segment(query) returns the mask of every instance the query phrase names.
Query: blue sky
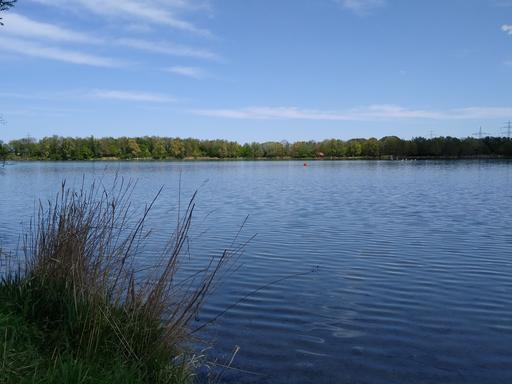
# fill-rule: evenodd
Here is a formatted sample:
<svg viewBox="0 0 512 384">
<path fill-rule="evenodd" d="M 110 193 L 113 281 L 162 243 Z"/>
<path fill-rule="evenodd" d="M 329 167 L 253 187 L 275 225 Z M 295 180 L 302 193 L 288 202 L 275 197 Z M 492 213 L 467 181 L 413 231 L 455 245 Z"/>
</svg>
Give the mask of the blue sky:
<svg viewBox="0 0 512 384">
<path fill-rule="evenodd" d="M 0 110 L 4 123 L 0 124 L 0 139 L 7 140 L 30 135 L 37 138 L 48 135 L 83 136 L 135 136 L 150 135 L 231 139 L 240 141 L 299 140 L 397 135 L 406 138 L 433 135 L 469 136 L 482 126 L 484 131 L 496 136 L 506 120 L 512 120 L 512 0 L 91 0 L 19 0 L 17 6 L 4 15 L 4 26 L 0 28 Z"/>
</svg>

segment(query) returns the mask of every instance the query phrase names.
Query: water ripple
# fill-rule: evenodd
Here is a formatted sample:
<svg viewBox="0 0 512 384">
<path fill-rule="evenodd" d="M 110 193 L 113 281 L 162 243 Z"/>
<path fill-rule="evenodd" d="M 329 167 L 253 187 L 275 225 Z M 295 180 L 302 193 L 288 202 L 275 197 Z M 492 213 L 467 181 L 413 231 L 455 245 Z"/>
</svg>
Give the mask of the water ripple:
<svg viewBox="0 0 512 384">
<path fill-rule="evenodd" d="M 233 365 L 240 370 L 228 371 L 224 377 L 228 383 L 512 383 L 512 193 L 512 163 L 504 161 L 432 162 L 312 162 L 307 169 L 299 162 L 233 162 L 19 163 L 0 174 L 0 246 L 17 247 L 21 222 L 27 224 L 37 199 L 51 196 L 65 177 L 71 184 L 80 182 L 82 176 L 112 178 L 117 171 L 121 176 L 137 178 L 142 186 L 133 198 L 136 205 L 147 202 L 163 182 L 166 186 L 158 207 L 151 219 L 154 227 L 171 229 L 177 204 L 178 177 L 182 177 L 185 196 L 209 179 L 200 190 L 198 208 L 191 235 L 191 270 L 229 244 L 246 215 L 251 215 L 243 233 L 248 237 L 258 233 L 239 261 L 239 270 L 230 274 L 207 303 L 200 315 L 199 323 L 213 318 L 234 302 L 243 300 L 201 335 L 216 344 L 211 358 L 227 359 L 236 344 L 241 348 Z M 143 256 L 149 260 L 166 237 L 160 233 L 153 237 Z M 317 271 L 298 276 L 293 275 L 313 270 Z M 288 275 L 288 279 L 267 285 Z"/>
</svg>

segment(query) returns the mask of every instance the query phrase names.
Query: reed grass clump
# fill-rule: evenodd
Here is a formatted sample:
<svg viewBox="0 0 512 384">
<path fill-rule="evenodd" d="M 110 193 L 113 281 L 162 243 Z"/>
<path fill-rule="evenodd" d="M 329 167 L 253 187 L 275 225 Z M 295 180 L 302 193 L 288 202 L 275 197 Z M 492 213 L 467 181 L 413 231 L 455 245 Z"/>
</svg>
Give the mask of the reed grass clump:
<svg viewBox="0 0 512 384">
<path fill-rule="evenodd" d="M 187 355 L 186 346 L 192 336 L 190 325 L 230 256 L 230 250 L 225 250 L 219 257 L 209 259 L 205 266 L 185 276 L 179 271 L 185 250 L 195 204 L 195 194 L 177 221 L 176 227 L 155 263 L 143 266 L 138 258 L 139 252 L 150 232 L 144 225 L 161 191 L 142 209 L 132 206 L 131 199 L 135 184 L 117 178 L 112 187 L 107 188 L 97 182 L 86 188 L 84 182 L 78 191 L 66 187 L 65 182 L 54 200 L 42 203 L 24 239 L 21 255 L 17 263 L 3 264 L 0 288 L 0 383 L 186 383 L 192 379 L 194 359 Z"/>
</svg>

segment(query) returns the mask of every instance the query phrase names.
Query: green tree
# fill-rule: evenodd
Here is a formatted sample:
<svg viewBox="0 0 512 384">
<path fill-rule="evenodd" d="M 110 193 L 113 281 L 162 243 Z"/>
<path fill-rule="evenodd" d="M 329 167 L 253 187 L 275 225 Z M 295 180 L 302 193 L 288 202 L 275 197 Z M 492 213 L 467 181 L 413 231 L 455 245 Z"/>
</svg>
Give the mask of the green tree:
<svg viewBox="0 0 512 384">
<path fill-rule="evenodd" d="M 164 159 L 167 155 L 166 151 L 165 142 L 163 139 L 159 138 L 154 138 L 153 140 L 151 153 L 153 159 Z"/>
<path fill-rule="evenodd" d="M 315 143 L 311 141 L 307 142 L 303 141 L 299 141 L 292 144 L 291 149 L 291 153 L 292 157 L 297 158 L 306 158 L 315 157 L 316 155 L 316 143 Z"/>
<path fill-rule="evenodd" d="M 0 12 L 6 11 L 13 7 L 17 0 L 0 0 Z M 3 19 L 0 16 L 0 25 L 4 25 L 1 20 Z"/>
<path fill-rule="evenodd" d="M 363 156 L 375 158 L 380 156 L 379 148 L 379 143 L 377 139 L 375 138 L 371 138 L 362 142 L 362 152 Z"/>
<path fill-rule="evenodd" d="M 106 137 L 108 138 L 103 138 L 98 140 L 98 144 L 99 150 L 98 157 L 121 157 L 122 153 L 121 147 L 121 143 L 119 139 L 115 139 L 111 137 Z"/>
<path fill-rule="evenodd" d="M 351 157 L 357 157 L 362 156 L 363 147 L 360 140 L 358 139 L 354 139 L 348 141 L 347 155 Z"/>
<path fill-rule="evenodd" d="M 137 140 L 133 139 L 128 139 L 127 144 L 127 155 L 131 158 L 136 158 L 140 157 L 141 151 L 139 146 Z"/>
<path fill-rule="evenodd" d="M 0 162 L 4 163 L 6 160 L 10 152 L 10 147 L 2 141 L 0 139 Z"/>
<path fill-rule="evenodd" d="M 202 157 L 205 156 L 201 150 L 200 140 L 196 139 L 189 138 L 184 140 L 184 157 L 191 157 L 195 158 Z"/>
<path fill-rule="evenodd" d="M 319 147 L 320 151 L 324 153 L 326 156 L 331 157 L 338 158 L 346 156 L 346 147 L 345 143 L 341 140 L 337 139 L 328 139 L 321 142 Z"/>
<path fill-rule="evenodd" d="M 30 159 L 37 158 L 37 153 L 38 145 L 35 139 L 31 137 L 11 141 L 10 144 L 12 148 L 15 155 L 23 159 Z"/>
<path fill-rule="evenodd" d="M 169 145 L 168 152 L 170 157 L 180 159 L 185 157 L 185 146 L 182 140 L 178 138 L 176 138 L 171 140 Z"/>
<path fill-rule="evenodd" d="M 395 157 L 399 156 L 403 156 L 404 153 L 403 142 L 401 139 L 396 136 L 388 136 L 381 138 L 379 142 L 380 146 L 380 155 L 386 155 Z"/>
<path fill-rule="evenodd" d="M 375 138 L 364 139 L 360 138 L 345 142 L 338 139 L 329 139 L 321 142 L 309 141 L 299 141 L 292 144 L 281 142 L 248 143 L 241 145 L 235 141 L 219 140 L 207 140 L 160 137 L 113 138 L 109 137 L 97 139 L 93 137 L 81 138 L 51 136 L 37 140 L 30 137 L 11 141 L 1 149 L 0 156 L 22 159 L 63 160 L 80 160 L 110 157 L 127 159 L 134 158 L 152 158 L 156 159 L 171 158 L 177 159 L 206 157 L 217 158 L 244 158 L 248 159 L 267 158 L 271 159 L 291 157 L 296 158 L 305 158 L 316 157 L 321 151 L 326 157 L 339 158 L 347 156 L 356 157 L 363 156 L 377 159 L 382 155 L 395 158 L 406 157 L 450 157 L 454 158 L 483 156 L 499 156 L 512 157 L 512 139 L 504 137 L 488 137 L 480 139 L 470 137 L 463 139 L 448 137 L 439 137 L 428 139 L 419 137 L 411 140 L 403 140 L 395 136 L 382 137 L 379 141 Z"/>
<path fill-rule="evenodd" d="M 65 160 L 82 160 L 78 158 L 77 159 L 76 142 L 71 138 L 64 138 L 62 141 L 61 151 L 62 153 L 62 159 Z"/>
<path fill-rule="evenodd" d="M 264 157 L 269 158 L 281 158 L 285 156 L 285 150 L 283 144 L 279 142 L 267 142 L 262 144 L 262 148 L 264 156 Z"/>
<path fill-rule="evenodd" d="M 264 153 L 263 149 L 261 144 L 254 142 L 250 144 L 250 157 L 254 159 L 257 158 L 263 157 Z"/>
<path fill-rule="evenodd" d="M 151 145 L 151 139 L 147 137 L 140 137 L 135 139 L 139 147 L 139 152 L 137 157 L 142 158 L 147 158 L 151 157 L 151 153 L 150 149 Z"/>
</svg>

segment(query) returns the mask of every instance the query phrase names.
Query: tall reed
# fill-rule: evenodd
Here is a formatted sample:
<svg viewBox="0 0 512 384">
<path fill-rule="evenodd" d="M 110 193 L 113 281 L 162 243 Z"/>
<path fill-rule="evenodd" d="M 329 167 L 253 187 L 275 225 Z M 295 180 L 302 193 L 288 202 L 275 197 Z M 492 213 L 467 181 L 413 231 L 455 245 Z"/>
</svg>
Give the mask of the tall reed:
<svg viewBox="0 0 512 384">
<path fill-rule="evenodd" d="M 183 278 L 180 270 L 195 207 L 196 194 L 192 196 L 185 210 L 178 217 L 176 228 L 163 248 L 157 261 L 149 267 L 142 268 L 137 256 L 151 232 L 146 227 L 147 220 L 162 190 L 141 210 L 131 204 L 135 183 L 117 177 L 112 186 L 106 187 L 97 180 L 87 187 L 85 180 L 78 190 L 69 189 L 64 181 L 55 199 L 39 205 L 38 212 L 23 241 L 23 264 L 17 269 L 4 276 L 0 289 L 0 299 L 8 312 L 21 317 L 27 324 L 36 326 L 42 332 L 37 345 L 38 353 L 49 357 L 47 366 L 65 356 L 71 356 L 72 360 L 90 362 L 97 370 L 123 367 L 134 375 L 138 382 L 157 383 L 185 382 L 191 373 L 186 368 L 187 360 L 182 358 L 183 347 L 191 338 L 191 323 L 218 279 L 219 272 L 239 249 L 227 250 L 217 257 L 209 259 L 205 266 Z"/>
</svg>

